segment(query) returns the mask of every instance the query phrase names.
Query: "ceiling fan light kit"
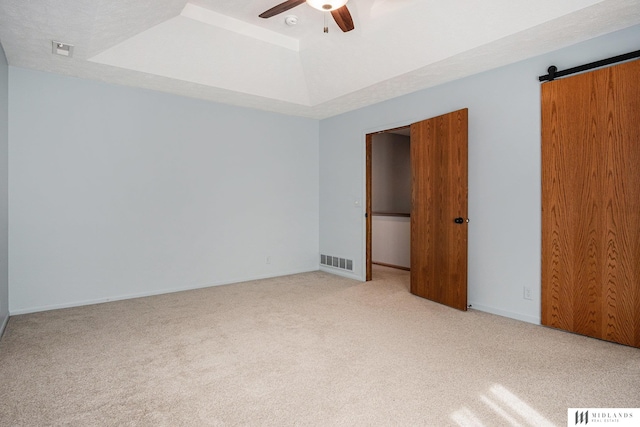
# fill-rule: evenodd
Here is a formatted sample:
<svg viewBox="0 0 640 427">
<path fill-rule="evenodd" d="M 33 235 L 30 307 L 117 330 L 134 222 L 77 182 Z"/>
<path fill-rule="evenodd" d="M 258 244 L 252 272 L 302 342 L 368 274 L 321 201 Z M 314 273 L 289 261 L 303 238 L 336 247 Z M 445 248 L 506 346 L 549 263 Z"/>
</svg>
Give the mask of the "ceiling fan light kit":
<svg viewBox="0 0 640 427">
<path fill-rule="evenodd" d="M 348 0 L 306 0 L 307 4 L 316 9 L 321 11 L 328 12 L 338 9 L 346 4 Z"/>
</svg>

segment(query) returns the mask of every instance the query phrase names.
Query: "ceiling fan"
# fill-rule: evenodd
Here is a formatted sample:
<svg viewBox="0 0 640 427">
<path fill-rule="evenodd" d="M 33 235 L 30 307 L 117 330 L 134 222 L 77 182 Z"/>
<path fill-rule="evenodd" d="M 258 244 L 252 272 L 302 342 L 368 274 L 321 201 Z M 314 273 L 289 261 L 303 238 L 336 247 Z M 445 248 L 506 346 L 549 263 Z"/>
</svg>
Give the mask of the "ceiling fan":
<svg viewBox="0 0 640 427">
<path fill-rule="evenodd" d="M 305 2 L 316 9 L 325 12 L 330 12 L 336 23 L 344 33 L 353 30 L 354 28 L 353 20 L 346 4 L 348 0 L 287 0 L 266 11 L 258 16 L 262 18 L 268 18 L 277 15 L 302 4 Z"/>
</svg>

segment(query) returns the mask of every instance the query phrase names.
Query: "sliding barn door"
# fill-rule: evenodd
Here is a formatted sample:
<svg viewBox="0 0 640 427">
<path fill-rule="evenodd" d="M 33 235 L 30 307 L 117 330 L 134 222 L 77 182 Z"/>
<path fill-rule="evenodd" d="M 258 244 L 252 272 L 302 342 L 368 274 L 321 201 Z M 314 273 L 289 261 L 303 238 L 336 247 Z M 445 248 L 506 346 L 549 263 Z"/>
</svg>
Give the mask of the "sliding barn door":
<svg viewBox="0 0 640 427">
<path fill-rule="evenodd" d="M 417 295 L 465 311 L 467 307 L 467 154 L 468 113 L 466 108 L 455 112 L 420 122 L 411 125 L 412 208 L 411 213 L 411 292 Z"/>
<path fill-rule="evenodd" d="M 635 61 L 543 84 L 542 93 L 542 324 L 589 336 L 633 346 L 640 347 L 640 61 Z"/>
</svg>

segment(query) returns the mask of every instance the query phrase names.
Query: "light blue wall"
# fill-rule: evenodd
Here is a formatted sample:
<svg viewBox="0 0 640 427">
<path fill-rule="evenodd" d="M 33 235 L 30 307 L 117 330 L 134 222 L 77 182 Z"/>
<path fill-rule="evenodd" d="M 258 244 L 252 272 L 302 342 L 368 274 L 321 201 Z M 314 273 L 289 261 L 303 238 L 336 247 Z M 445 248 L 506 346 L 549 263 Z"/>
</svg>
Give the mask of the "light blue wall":
<svg viewBox="0 0 640 427">
<path fill-rule="evenodd" d="M 0 336 L 1 336 L 9 316 L 8 292 L 8 66 L 4 51 L 0 43 Z"/>
<path fill-rule="evenodd" d="M 2 238 L 7 241 L 7 199 L 9 243 L 0 246 L 5 264 L 0 274 L 0 308 L 9 291 L 9 309 L 13 314 L 318 269 L 318 251 L 355 260 L 355 279 L 364 280 L 364 149 L 366 133 L 397 127 L 461 108 L 469 108 L 469 303 L 480 309 L 536 323 L 540 320 L 540 111 L 538 76 L 552 63 L 562 69 L 640 48 L 640 27 L 635 27 L 548 54 L 321 121 L 297 118 L 16 68 L 0 65 L 0 124 L 0 192 L 7 189 L 7 143 L 9 171 L 8 199 L 0 196 L 0 224 L 5 224 Z M 532 301 L 522 299 L 523 287 L 530 287 L 537 297 Z M 3 285 L 9 251 L 9 289 Z M 7 138 L 7 103 L 11 122 Z"/>
<path fill-rule="evenodd" d="M 469 108 L 469 210 L 468 277 L 469 303 L 479 309 L 534 323 L 540 322 L 541 214 L 540 135 L 540 84 L 537 77 L 545 73 L 549 65 L 556 65 L 560 70 L 635 50 L 640 49 L 640 25 L 532 59 L 421 91 L 321 121 L 320 126 L 320 252 L 354 260 L 354 278 L 363 280 L 365 276 L 365 227 L 362 204 L 355 206 L 355 201 L 365 199 L 365 134 L 401 126 L 463 108 Z M 523 299 L 523 287 L 531 288 L 535 297 L 532 301 Z"/>
<path fill-rule="evenodd" d="M 10 310 L 12 314 L 247 280 L 318 269 L 319 197 L 318 121 L 217 104 L 160 93 L 9 67 L 9 110 L 11 121 L 9 133 L 9 260 Z"/>
</svg>

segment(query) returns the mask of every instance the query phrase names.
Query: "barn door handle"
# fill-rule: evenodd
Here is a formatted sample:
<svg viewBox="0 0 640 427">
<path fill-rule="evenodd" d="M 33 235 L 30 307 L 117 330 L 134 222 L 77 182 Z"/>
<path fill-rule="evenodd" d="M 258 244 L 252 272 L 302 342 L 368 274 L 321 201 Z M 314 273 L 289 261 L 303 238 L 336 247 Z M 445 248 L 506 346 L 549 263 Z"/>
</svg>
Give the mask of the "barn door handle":
<svg viewBox="0 0 640 427">
<path fill-rule="evenodd" d="M 462 224 L 464 223 L 464 219 L 461 217 L 459 217 L 454 219 L 454 222 L 458 224 Z"/>
</svg>

